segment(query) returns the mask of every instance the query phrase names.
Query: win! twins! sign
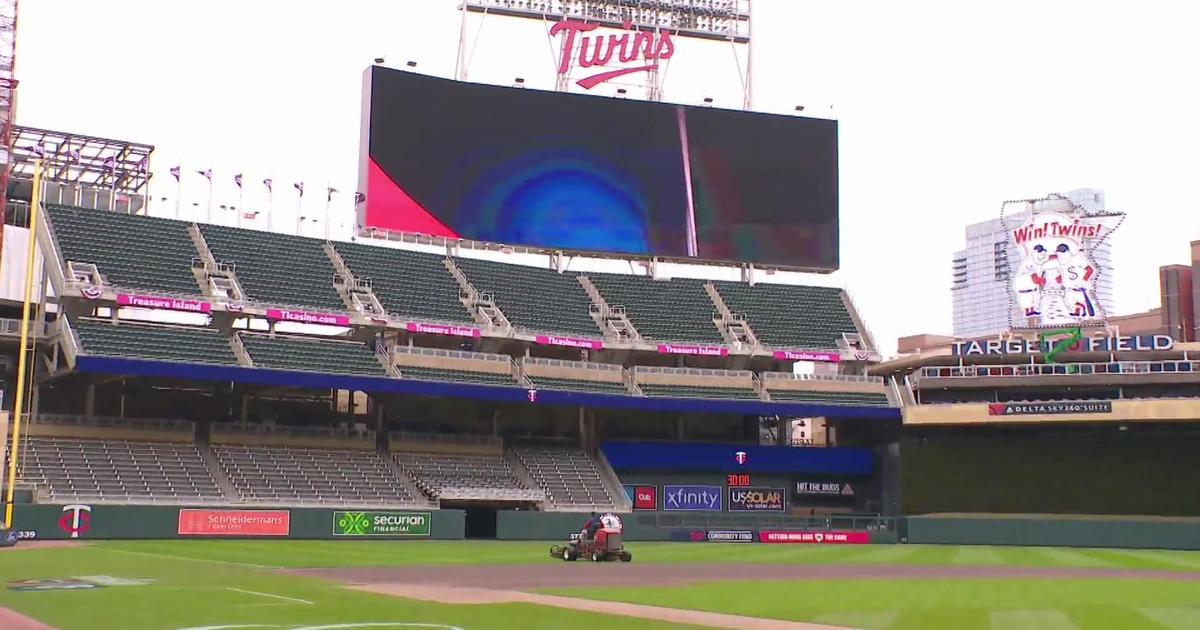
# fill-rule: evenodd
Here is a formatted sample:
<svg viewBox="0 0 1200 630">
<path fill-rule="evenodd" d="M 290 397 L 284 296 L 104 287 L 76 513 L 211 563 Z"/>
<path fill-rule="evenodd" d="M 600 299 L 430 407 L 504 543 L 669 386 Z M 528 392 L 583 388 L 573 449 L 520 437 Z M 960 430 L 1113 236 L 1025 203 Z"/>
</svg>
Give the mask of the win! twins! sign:
<svg viewBox="0 0 1200 630">
<path fill-rule="evenodd" d="M 665 485 L 663 490 L 663 510 L 668 511 L 722 511 L 722 488 L 717 486 L 677 485 Z"/>
</svg>

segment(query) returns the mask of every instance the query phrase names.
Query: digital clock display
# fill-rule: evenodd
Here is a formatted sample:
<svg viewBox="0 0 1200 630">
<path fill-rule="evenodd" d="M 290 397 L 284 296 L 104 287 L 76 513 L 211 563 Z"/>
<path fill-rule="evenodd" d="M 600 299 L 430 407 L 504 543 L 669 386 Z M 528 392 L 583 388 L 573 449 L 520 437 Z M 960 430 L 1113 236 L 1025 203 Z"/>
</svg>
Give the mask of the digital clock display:
<svg viewBox="0 0 1200 630">
<path fill-rule="evenodd" d="M 751 480 L 751 476 L 748 474 L 729 474 L 727 477 L 727 485 L 730 487 L 747 487 L 752 485 Z"/>
</svg>

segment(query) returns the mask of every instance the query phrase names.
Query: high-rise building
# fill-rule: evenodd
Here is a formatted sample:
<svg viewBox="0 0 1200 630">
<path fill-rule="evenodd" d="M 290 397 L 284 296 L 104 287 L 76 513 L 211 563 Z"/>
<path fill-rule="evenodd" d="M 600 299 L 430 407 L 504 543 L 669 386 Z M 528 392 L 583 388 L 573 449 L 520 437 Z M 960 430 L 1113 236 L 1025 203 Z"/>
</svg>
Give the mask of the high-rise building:
<svg viewBox="0 0 1200 630">
<path fill-rule="evenodd" d="M 954 253 L 952 267 L 953 334 L 957 337 L 978 337 L 998 334 L 1009 329 L 1017 305 L 1012 298 L 1010 274 L 1020 265 L 1016 248 L 1009 247 L 1003 221 L 998 218 L 966 226 L 966 247 Z M 1111 241 L 1105 240 L 1091 253 L 1101 271 L 1096 283 L 1097 298 L 1104 312 L 1110 313 L 1113 306 L 1113 277 L 1111 261 Z M 1069 192 L 1066 196 L 1076 205 L 1089 213 L 1102 212 L 1106 209 L 1103 191 L 1095 189 L 1082 189 Z M 1010 223 L 1017 221 L 1028 213 L 1008 217 Z"/>
</svg>

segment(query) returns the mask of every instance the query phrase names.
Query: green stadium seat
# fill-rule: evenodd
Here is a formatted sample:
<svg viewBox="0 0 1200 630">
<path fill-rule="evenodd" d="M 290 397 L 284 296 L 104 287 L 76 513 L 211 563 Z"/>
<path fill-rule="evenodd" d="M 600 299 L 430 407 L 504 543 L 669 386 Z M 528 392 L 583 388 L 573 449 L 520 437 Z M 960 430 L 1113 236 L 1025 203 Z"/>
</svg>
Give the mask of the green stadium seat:
<svg viewBox="0 0 1200 630">
<path fill-rule="evenodd" d="M 773 402 L 785 402 L 836 405 L 865 406 L 875 406 L 886 407 L 890 405 L 886 395 L 881 393 L 833 392 L 770 389 L 768 393 Z"/>
<path fill-rule="evenodd" d="M 182 295 L 200 295 L 201 291 L 191 271 L 191 263 L 198 253 L 188 233 L 188 222 L 127 214 L 113 211 L 51 205 L 46 209 L 62 256 L 67 261 L 94 264 L 111 286 L 122 289 Z"/>
<path fill-rule="evenodd" d="M 746 283 L 713 282 L 729 309 L 734 313 L 744 315 L 760 343 L 779 348 L 822 349 L 836 349 L 843 333 L 859 334 L 855 324 L 842 300 L 842 290 L 835 288 L 760 283 L 752 286 Z"/>
<path fill-rule="evenodd" d="M 467 258 L 454 258 L 455 262 L 477 291 L 491 293 L 495 302 L 513 326 L 532 332 L 558 333 L 598 339 L 602 332 L 589 314 L 592 301 L 574 273 L 558 273 L 553 270 Z"/>
<path fill-rule="evenodd" d="M 266 304 L 279 305 L 291 305 L 333 311 L 345 311 L 346 307 L 334 285 L 335 269 L 322 248 L 324 240 L 290 235 L 212 225 L 201 225 L 200 229 L 214 257 L 220 263 L 235 263 L 238 281 L 249 299 Z"/>
<path fill-rule="evenodd" d="M 377 246 L 339 242 L 334 244 L 335 249 L 356 278 L 370 281 L 374 293 L 387 312 L 419 320 L 430 320 L 436 322 L 472 322 L 473 318 L 460 300 L 460 286 L 444 264 L 444 256 Z"/>
<path fill-rule="evenodd" d="M 693 386 L 653 384 L 639 384 L 642 391 L 647 397 L 700 398 L 723 399 L 759 399 L 757 392 L 750 388 Z"/>
<path fill-rule="evenodd" d="M 696 342 L 723 346 L 725 342 L 713 319 L 716 308 L 704 288 L 704 281 L 692 279 L 653 280 L 645 276 L 606 274 L 586 274 L 611 307 L 624 306 L 627 316 L 645 340 L 653 342 Z"/>
<path fill-rule="evenodd" d="M 372 349 L 367 345 L 359 342 L 282 336 L 271 337 L 266 335 L 239 333 L 242 342 L 256 367 L 273 369 L 376 376 L 386 376 L 387 372 L 376 358 Z"/>
<path fill-rule="evenodd" d="M 175 362 L 229 365 L 236 365 L 237 361 L 226 337 L 217 330 L 203 327 L 168 326 L 124 323 L 114 325 L 100 320 L 80 319 L 71 322 L 79 337 L 83 353 L 90 355 L 128 357 Z"/>
<path fill-rule="evenodd" d="M 399 366 L 402 378 L 416 380 L 438 381 L 510 387 L 519 387 L 520 385 L 512 375 L 496 373 L 421 367 Z"/>
<path fill-rule="evenodd" d="M 562 378 L 526 376 L 532 381 L 535 390 L 548 390 L 571 391 L 608 394 L 631 395 L 625 384 L 617 382 Z"/>
</svg>

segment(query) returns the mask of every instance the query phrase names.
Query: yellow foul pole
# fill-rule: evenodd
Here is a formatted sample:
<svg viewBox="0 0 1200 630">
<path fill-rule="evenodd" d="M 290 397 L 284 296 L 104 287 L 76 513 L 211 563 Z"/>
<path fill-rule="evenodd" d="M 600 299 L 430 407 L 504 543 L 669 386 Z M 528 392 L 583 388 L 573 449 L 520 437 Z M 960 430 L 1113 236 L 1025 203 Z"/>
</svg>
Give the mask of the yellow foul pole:
<svg viewBox="0 0 1200 630">
<path fill-rule="evenodd" d="M 19 449 L 19 442 L 25 393 L 26 371 L 32 367 L 27 365 L 30 317 L 37 246 L 36 235 L 38 213 L 40 205 L 42 170 L 42 160 L 37 158 L 34 162 L 33 189 L 30 207 L 29 232 L 22 316 L 20 334 L 18 368 L 16 383 L 16 396 L 13 403 L 12 441 L 5 494 L 5 508 L 4 523 L 6 528 L 11 528 L 13 523 L 14 495 Z"/>
</svg>

